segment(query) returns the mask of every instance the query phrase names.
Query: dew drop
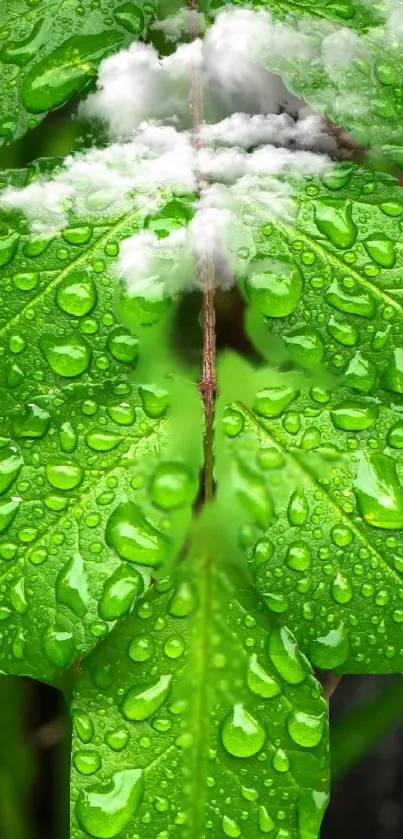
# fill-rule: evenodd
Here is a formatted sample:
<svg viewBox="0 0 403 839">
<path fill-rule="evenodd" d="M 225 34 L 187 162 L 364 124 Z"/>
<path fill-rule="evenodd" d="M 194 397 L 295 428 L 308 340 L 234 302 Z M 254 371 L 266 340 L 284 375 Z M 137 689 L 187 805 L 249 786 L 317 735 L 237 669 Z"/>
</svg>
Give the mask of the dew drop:
<svg viewBox="0 0 403 839">
<path fill-rule="evenodd" d="M 43 652 L 50 663 L 62 668 L 66 668 L 70 664 L 74 654 L 74 646 L 73 637 L 70 632 L 57 630 L 55 627 L 49 627 L 44 634 L 42 641 Z"/>
<path fill-rule="evenodd" d="M 62 490 L 71 490 L 76 488 L 82 481 L 84 477 L 84 470 L 80 465 L 70 460 L 59 458 L 55 458 L 46 465 L 46 475 L 50 484 L 57 489 Z"/>
<path fill-rule="evenodd" d="M 393 459 L 385 454 L 375 454 L 367 454 L 361 459 L 353 486 L 356 494 L 359 512 L 364 521 L 372 527 L 403 530 L 403 492 L 397 476 L 396 465 Z"/>
<path fill-rule="evenodd" d="M 262 667 L 257 658 L 256 654 L 253 654 L 250 659 L 247 674 L 247 683 L 250 690 L 257 695 L 263 698 L 272 698 L 279 695 L 281 692 L 281 688 L 275 679 Z"/>
<path fill-rule="evenodd" d="M 14 447 L 6 446 L 0 450 L 0 494 L 6 492 L 13 483 L 20 471 L 23 464 L 23 460 L 21 456 Z"/>
<path fill-rule="evenodd" d="M 67 338 L 62 337 L 58 338 L 52 335 L 44 336 L 40 339 L 40 345 L 43 353 L 52 370 L 59 375 L 68 378 L 73 378 L 78 376 L 85 372 L 90 364 L 91 356 L 91 351 L 89 345 L 79 334 L 73 333 Z"/>
<path fill-rule="evenodd" d="M 353 588 L 349 578 L 345 576 L 342 572 L 338 572 L 331 585 L 331 595 L 336 602 L 344 605 L 350 602 L 353 596 Z"/>
<path fill-rule="evenodd" d="M 329 412 L 333 423 L 337 429 L 347 431 L 359 431 L 368 429 L 376 420 L 378 416 L 378 407 L 374 404 L 365 404 L 351 400 L 347 400 Z"/>
<path fill-rule="evenodd" d="M 317 746 L 321 741 L 323 734 L 325 722 L 325 714 L 322 713 L 318 715 L 296 710 L 292 710 L 287 719 L 287 729 L 293 741 L 298 745 L 305 748 L 312 748 Z"/>
<path fill-rule="evenodd" d="M 58 575 L 56 581 L 56 598 L 59 604 L 66 605 L 75 614 L 79 617 L 83 617 L 87 610 L 89 603 L 89 595 L 84 561 L 80 553 L 77 551 L 61 570 Z"/>
<path fill-rule="evenodd" d="M 112 839 L 122 832 L 141 802 L 143 794 L 143 771 L 136 769 L 123 769 L 113 775 L 111 779 L 104 783 L 91 786 L 79 793 L 75 809 L 75 814 L 80 826 L 88 835 L 97 839 Z"/>
<path fill-rule="evenodd" d="M 73 765 L 81 775 L 92 775 L 100 769 L 102 764 L 100 755 L 96 751 L 78 750 L 73 755 Z"/>
<path fill-rule="evenodd" d="M 294 311 L 298 304 L 302 295 L 303 283 L 300 271 L 296 264 L 289 265 L 285 264 L 279 264 L 277 272 L 267 272 L 251 275 L 246 281 L 246 290 L 251 301 L 256 303 L 260 311 L 265 317 L 276 318 L 286 317 Z"/>
<path fill-rule="evenodd" d="M 45 436 L 49 428 L 51 417 L 48 411 L 33 403 L 29 403 L 26 407 L 24 411 L 19 413 L 13 422 L 13 432 L 17 438 L 41 438 Z"/>
<path fill-rule="evenodd" d="M 283 387 L 277 388 L 269 388 L 259 391 L 256 395 L 254 406 L 254 410 L 260 415 L 269 419 L 273 419 L 281 415 L 285 409 L 297 396 L 298 392 L 290 388 Z"/>
<path fill-rule="evenodd" d="M 357 236 L 357 228 L 352 219 L 352 202 L 332 199 L 314 203 L 314 218 L 319 231 L 328 239 L 331 244 L 340 249 L 344 249 L 351 248 L 355 243 Z"/>
<path fill-rule="evenodd" d="M 341 624 L 336 628 L 329 630 L 327 634 L 316 638 L 310 645 L 309 650 L 309 656 L 314 666 L 324 670 L 338 667 L 345 663 L 350 654 L 350 647 L 348 637 L 343 623 L 339 623 Z"/>
<path fill-rule="evenodd" d="M 297 541 L 290 544 L 285 561 L 287 566 L 297 571 L 304 571 L 310 567 L 312 559 L 310 548 L 304 541 Z"/>
<path fill-rule="evenodd" d="M 123 502 L 116 507 L 109 518 L 106 526 L 105 539 L 109 547 L 113 548 L 121 558 L 143 565 L 149 565 L 153 567 L 159 566 L 165 557 L 167 544 L 163 535 L 152 526 L 144 517 L 139 507 L 134 502 Z"/>
<path fill-rule="evenodd" d="M 144 588 L 143 579 L 140 574 L 129 566 L 121 565 L 105 582 L 102 595 L 98 609 L 100 617 L 104 620 L 111 621 L 128 614 L 135 598 L 141 594 Z"/>
<path fill-rule="evenodd" d="M 96 304 L 97 296 L 95 285 L 87 271 L 76 271 L 61 282 L 57 289 L 56 296 L 57 303 L 62 310 L 67 313 L 75 316 L 80 317 L 91 311 Z"/>
<path fill-rule="evenodd" d="M 263 746 L 266 739 L 266 733 L 262 727 L 248 711 L 244 708 L 243 704 L 237 703 L 227 715 L 223 721 L 221 728 L 221 739 L 224 747 L 229 754 L 235 757 L 244 758 L 250 757 L 258 753 Z"/>
<path fill-rule="evenodd" d="M 301 526 L 307 521 L 309 510 L 305 494 L 302 489 L 297 489 L 291 495 L 287 510 L 287 515 L 291 526 Z"/>
<path fill-rule="evenodd" d="M 169 694 L 172 677 L 171 675 L 166 675 L 160 677 L 154 684 L 147 686 L 138 686 L 130 688 L 126 693 L 122 702 L 121 707 L 122 712 L 126 719 L 133 721 L 142 721 L 148 718 L 163 705 Z"/>
<path fill-rule="evenodd" d="M 283 749 L 279 748 L 274 752 L 272 759 L 271 764 L 274 770 L 282 774 L 288 772 L 290 768 L 290 761 L 288 755 Z"/>
<path fill-rule="evenodd" d="M 269 657 L 278 672 L 287 683 L 294 685 L 301 684 L 305 679 L 309 672 L 309 664 L 299 649 L 295 638 L 287 628 L 283 627 L 272 631 L 269 637 L 268 648 Z"/>
</svg>

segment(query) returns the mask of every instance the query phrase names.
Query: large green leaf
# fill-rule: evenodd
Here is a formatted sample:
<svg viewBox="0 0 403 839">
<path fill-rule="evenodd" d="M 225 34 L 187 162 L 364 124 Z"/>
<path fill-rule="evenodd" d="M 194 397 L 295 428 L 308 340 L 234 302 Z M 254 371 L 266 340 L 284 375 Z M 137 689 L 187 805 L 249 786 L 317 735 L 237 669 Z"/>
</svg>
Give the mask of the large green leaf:
<svg viewBox="0 0 403 839">
<path fill-rule="evenodd" d="M 71 96 L 87 87 L 95 77 L 99 63 L 105 57 L 145 34 L 149 22 L 155 15 L 157 5 L 153 2 L 139 3 L 123 1 L 92 3 L 87 0 L 77 4 L 74 0 L 54 2 L 43 0 L 34 3 L 29 0 L 0 0 L 0 16 L 2 26 L 0 56 L 0 95 L 1 101 L 0 124 L 0 140 L 9 141 L 19 137 L 40 122 L 47 112 L 64 104 Z"/>
<path fill-rule="evenodd" d="M 195 434 L 196 461 L 184 466 L 179 439 L 174 449 L 168 449 L 167 393 L 146 383 L 135 387 L 132 376 L 142 352 L 136 336 L 118 322 L 116 314 L 117 287 L 109 269 L 119 249 L 119 242 L 144 223 L 144 216 L 135 211 L 119 218 L 74 222 L 51 240 L 29 235 L 24 222 L 15 214 L 4 215 L 1 245 L 1 399 L 0 480 L 1 636 L 0 669 L 52 681 L 79 656 L 86 654 L 123 614 L 128 614 L 134 598 L 148 581 L 151 571 L 178 552 L 188 524 L 192 502 L 198 486 L 200 435 Z M 119 308 L 124 319 L 136 311 L 123 294 Z M 159 309 L 155 306 L 142 314 L 146 322 L 156 318 Z"/>
<path fill-rule="evenodd" d="M 268 621 L 268 614 L 241 590 L 232 593 L 225 607 L 222 594 L 228 584 L 221 565 L 212 569 L 208 562 L 195 572 L 194 563 L 174 587 L 168 579 L 144 597 L 130 618 L 121 623 L 84 663 L 84 673 L 76 687 L 72 710 L 74 726 L 72 766 L 72 837 L 116 837 L 202 837 L 205 832 L 228 837 L 255 837 L 262 834 L 292 839 L 314 839 L 328 798 L 327 709 L 307 660 L 299 651 L 291 633 Z"/>
</svg>

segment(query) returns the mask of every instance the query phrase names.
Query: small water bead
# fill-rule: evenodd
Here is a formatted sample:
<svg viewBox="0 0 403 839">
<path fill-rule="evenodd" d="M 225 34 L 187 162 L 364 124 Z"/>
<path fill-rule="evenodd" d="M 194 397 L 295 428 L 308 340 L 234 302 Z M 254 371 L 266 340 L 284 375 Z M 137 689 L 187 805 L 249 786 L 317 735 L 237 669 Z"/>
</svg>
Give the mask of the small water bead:
<svg viewBox="0 0 403 839">
<path fill-rule="evenodd" d="M 284 774 L 288 772 L 290 768 L 290 760 L 286 752 L 282 748 L 277 748 L 272 757 L 271 764 L 274 770 L 279 773 Z"/>
<path fill-rule="evenodd" d="M 281 692 L 281 688 L 278 683 L 264 668 L 259 662 L 256 654 L 253 654 L 249 660 L 247 675 L 247 684 L 250 690 L 257 695 L 263 698 L 272 698 L 279 695 Z"/>
<path fill-rule="evenodd" d="M 168 658 L 175 659 L 180 657 L 183 655 L 185 648 L 185 643 L 181 637 L 173 637 L 168 639 L 167 639 L 164 645 L 164 652 Z"/>
<path fill-rule="evenodd" d="M 299 413 L 295 411 L 287 411 L 284 416 L 282 422 L 284 428 L 288 433 L 293 434 L 297 434 L 300 429 L 301 419 Z"/>
<path fill-rule="evenodd" d="M 196 603 L 195 593 L 189 584 L 185 581 L 182 581 L 175 589 L 169 602 L 168 613 L 172 616 L 181 618 L 186 617 L 194 610 Z"/>
<path fill-rule="evenodd" d="M 51 419 L 50 413 L 45 409 L 33 403 L 28 404 L 23 412 L 20 411 L 18 415 L 13 421 L 13 431 L 16 437 L 21 438 L 41 438 L 45 436 L 49 428 Z"/>
<path fill-rule="evenodd" d="M 88 835 L 97 839 L 113 839 L 122 832 L 141 802 L 144 790 L 143 771 L 136 769 L 124 769 L 116 773 L 104 783 L 91 786 L 79 792 L 74 812 L 80 827 Z"/>
<path fill-rule="evenodd" d="M 350 654 L 350 646 L 348 636 L 344 624 L 341 622 L 338 627 L 329 630 L 327 634 L 316 638 L 309 646 L 309 657 L 315 667 L 325 670 L 334 668 L 340 666 L 345 663 Z"/>
<path fill-rule="evenodd" d="M 9 340 L 9 347 L 11 352 L 15 354 L 22 353 L 26 346 L 26 341 L 20 333 L 11 333 Z"/>
<path fill-rule="evenodd" d="M 75 614 L 79 617 L 83 617 L 88 609 L 89 601 L 89 596 L 85 565 L 83 558 L 77 550 L 71 559 L 63 566 L 56 579 L 56 599 L 59 604 L 67 606 Z"/>
<path fill-rule="evenodd" d="M 335 525 L 331 531 L 331 537 L 335 544 L 340 547 L 344 547 L 351 543 L 353 536 L 351 530 L 343 525 Z"/>
<path fill-rule="evenodd" d="M 195 488 L 190 471 L 183 463 L 171 461 L 172 462 L 163 462 L 158 465 L 151 479 L 150 486 L 150 495 L 153 502 L 156 506 L 164 510 L 171 510 L 182 506 L 191 499 Z"/>
<path fill-rule="evenodd" d="M 399 419 L 389 430 L 387 436 L 387 444 L 394 448 L 399 449 L 403 448 L 403 421 Z"/>
<path fill-rule="evenodd" d="M 298 745 L 305 748 L 315 748 L 320 742 L 323 735 L 325 723 L 325 713 L 317 714 L 310 714 L 302 711 L 292 710 L 287 719 L 287 729 L 293 741 Z"/>
<path fill-rule="evenodd" d="M 238 411 L 228 406 L 223 413 L 223 428 L 226 435 L 230 437 L 235 437 L 240 434 L 244 427 L 245 419 L 243 415 Z"/>
<path fill-rule="evenodd" d="M 353 485 L 356 495 L 359 512 L 364 521 L 372 527 L 391 529 L 403 529 L 403 491 L 398 479 L 395 461 L 387 455 L 370 453 L 363 456 L 359 463 L 356 477 Z"/>
<path fill-rule="evenodd" d="M 49 627 L 43 635 L 42 644 L 43 651 L 49 662 L 61 668 L 65 668 L 70 664 L 74 654 L 74 643 L 72 633 L 65 631 L 59 630 L 55 627 Z"/>
<path fill-rule="evenodd" d="M 93 751 L 79 750 L 73 754 L 73 765 L 81 775 L 92 775 L 100 769 L 102 764 L 101 758 L 98 752 Z"/>
<path fill-rule="evenodd" d="M 143 662 L 150 659 L 154 650 L 154 642 L 145 636 L 138 636 L 133 638 L 129 645 L 128 652 L 131 659 L 137 662 Z"/>
<path fill-rule="evenodd" d="M 305 494 L 302 489 L 297 489 L 292 494 L 290 498 L 287 510 L 287 515 L 291 526 L 302 526 L 308 518 L 309 510 Z"/>
<path fill-rule="evenodd" d="M 172 677 L 171 675 L 162 675 L 155 683 L 143 687 L 137 686 L 129 689 L 125 695 L 121 705 L 121 709 L 124 716 L 131 721 L 143 721 L 149 717 L 162 706 L 169 694 Z"/>
<path fill-rule="evenodd" d="M 46 465 L 46 476 L 50 484 L 57 489 L 62 490 L 71 490 L 76 488 L 82 481 L 84 477 L 84 470 L 80 465 L 70 460 L 59 458 L 55 458 Z"/>
<path fill-rule="evenodd" d="M 94 726 L 91 718 L 85 711 L 73 710 L 73 722 L 74 728 L 80 740 L 84 743 L 89 743 L 92 739 L 94 735 Z"/>
<path fill-rule="evenodd" d="M 221 737 L 222 743 L 227 752 L 234 757 L 243 758 L 251 757 L 259 752 L 262 748 L 266 739 L 266 733 L 258 721 L 247 711 L 242 703 L 237 703 L 224 719 L 221 728 Z"/>
<path fill-rule="evenodd" d="M 42 336 L 39 343 L 42 351 L 47 361 L 54 372 L 61 376 L 68 378 L 73 378 L 78 376 L 85 372 L 88 368 L 91 360 L 91 350 L 87 342 L 78 333 L 72 333 L 67 338 L 62 337 L 58 338 L 52 335 Z"/>
<path fill-rule="evenodd" d="M 141 594 L 144 588 L 144 584 L 143 579 L 140 574 L 129 566 L 122 565 L 106 580 L 98 609 L 100 617 L 107 621 L 112 621 L 129 613 L 134 600 L 137 597 Z"/>
<path fill-rule="evenodd" d="M 153 567 L 159 566 L 165 557 L 167 544 L 164 536 L 145 519 L 138 505 L 132 502 L 124 502 L 117 506 L 108 519 L 105 532 L 106 543 L 122 558 L 143 565 L 149 565 Z"/>
<path fill-rule="evenodd" d="M 309 663 L 299 650 L 297 643 L 294 637 L 288 629 L 284 627 L 272 631 L 269 637 L 268 646 L 268 651 L 269 657 L 278 672 L 287 683 L 294 685 L 300 684 L 304 681 L 310 670 Z"/>
</svg>

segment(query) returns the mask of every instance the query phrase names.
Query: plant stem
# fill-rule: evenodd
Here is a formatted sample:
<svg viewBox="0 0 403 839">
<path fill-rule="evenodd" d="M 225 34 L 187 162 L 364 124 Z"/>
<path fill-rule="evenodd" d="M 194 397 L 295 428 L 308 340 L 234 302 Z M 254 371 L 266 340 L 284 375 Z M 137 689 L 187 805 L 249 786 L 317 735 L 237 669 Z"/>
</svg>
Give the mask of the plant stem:
<svg viewBox="0 0 403 839">
<path fill-rule="evenodd" d="M 202 374 L 199 386 L 203 398 L 205 419 L 204 449 L 205 461 L 205 482 L 204 487 L 205 501 L 211 501 L 214 493 L 213 460 L 213 435 L 216 388 L 215 365 L 216 350 L 215 339 L 215 315 L 214 300 L 215 296 L 214 279 L 215 270 L 213 260 L 209 254 L 202 254 L 198 262 L 198 269 L 203 290 L 203 355 Z M 205 146 L 201 135 L 200 128 L 204 120 L 203 103 L 203 87 L 201 74 L 199 69 L 194 62 L 192 69 L 191 90 L 190 101 L 193 119 L 193 144 L 197 151 Z M 198 36 L 196 21 L 197 0 L 188 0 L 188 8 L 190 12 L 190 38 L 193 42 Z M 198 195 L 207 186 L 208 181 L 199 171 L 197 175 Z"/>
</svg>

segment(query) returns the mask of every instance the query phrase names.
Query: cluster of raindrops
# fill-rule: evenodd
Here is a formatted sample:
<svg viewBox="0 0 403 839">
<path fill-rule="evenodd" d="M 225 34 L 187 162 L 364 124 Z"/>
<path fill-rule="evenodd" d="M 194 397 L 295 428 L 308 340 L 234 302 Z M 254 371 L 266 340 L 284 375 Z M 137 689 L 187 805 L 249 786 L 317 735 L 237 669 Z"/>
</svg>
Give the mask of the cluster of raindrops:
<svg viewBox="0 0 403 839">
<path fill-rule="evenodd" d="M 196 748 L 196 759 L 206 764 L 206 788 L 197 792 L 203 803 L 203 826 L 208 836 L 239 837 L 266 835 L 287 839 L 317 831 L 327 802 L 327 710 L 318 685 L 292 634 L 286 629 L 263 627 L 236 599 L 229 604 L 228 623 L 237 640 L 242 663 L 241 678 L 230 679 L 230 650 L 225 647 L 225 632 L 212 631 L 212 654 L 203 677 L 218 685 L 219 696 L 203 721 L 200 731 L 195 730 L 189 686 L 194 697 L 203 688 L 193 664 L 202 653 L 203 635 L 192 640 L 191 622 L 200 620 L 197 591 L 185 578 L 174 584 L 167 578 L 139 602 L 134 613 L 89 659 L 86 674 L 77 687 L 72 709 L 74 729 L 73 755 L 74 837 L 88 836 L 109 839 L 119 835 L 140 838 L 144 831 L 152 829 L 155 839 L 164 839 L 177 834 L 181 825 L 189 826 L 195 801 L 186 799 L 192 750 Z M 311 761 L 317 787 L 313 792 L 304 787 L 303 774 L 307 752 Z"/>
<path fill-rule="evenodd" d="M 169 396 L 165 390 L 148 384 L 134 386 L 133 375 L 141 349 L 136 335 L 122 323 L 130 322 L 134 314 L 151 324 L 163 309 L 155 304 L 143 309 L 122 293 L 116 310 L 116 286 L 109 272 L 119 251 L 119 242 L 141 222 L 140 218 L 118 220 L 112 231 L 101 218 L 99 225 L 73 224 L 53 239 L 27 235 L 25 221 L 14 222 L 0 238 L 0 260 L 2 273 L 1 306 L 2 398 L 0 452 L 0 561 L 3 567 L 0 594 L 0 637 L 3 668 L 19 673 L 24 660 L 27 671 L 49 677 L 56 669 L 68 667 L 74 658 L 87 652 L 117 619 L 128 613 L 155 568 L 176 548 L 176 531 L 185 528 L 195 490 L 194 476 L 180 457 L 158 461 L 157 451 L 164 442 Z M 169 225 L 171 216 L 168 204 L 163 221 Z"/>
</svg>

